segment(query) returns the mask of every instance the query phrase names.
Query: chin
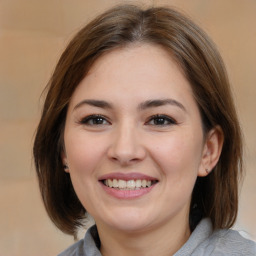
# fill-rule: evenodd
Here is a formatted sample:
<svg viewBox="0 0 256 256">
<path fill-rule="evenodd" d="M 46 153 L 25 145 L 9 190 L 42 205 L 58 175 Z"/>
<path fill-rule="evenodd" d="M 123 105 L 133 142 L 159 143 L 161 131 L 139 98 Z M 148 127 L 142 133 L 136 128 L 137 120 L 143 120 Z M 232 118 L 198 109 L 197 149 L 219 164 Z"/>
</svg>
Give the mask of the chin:
<svg viewBox="0 0 256 256">
<path fill-rule="evenodd" d="M 124 211 L 120 211 L 120 209 L 118 212 L 112 211 L 109 217 L 101 220 L 101 222 L 103 221 L 104 222 L 113 229 L 114 229 L 125 232 L 142 232 L 150 228 L 154 222 L 152 218 L 152 213 L 150 218 L 149 219 L 146 213 L 145 215 L 145 211 L 137 210 L 125 209 Z"/>
</svg>

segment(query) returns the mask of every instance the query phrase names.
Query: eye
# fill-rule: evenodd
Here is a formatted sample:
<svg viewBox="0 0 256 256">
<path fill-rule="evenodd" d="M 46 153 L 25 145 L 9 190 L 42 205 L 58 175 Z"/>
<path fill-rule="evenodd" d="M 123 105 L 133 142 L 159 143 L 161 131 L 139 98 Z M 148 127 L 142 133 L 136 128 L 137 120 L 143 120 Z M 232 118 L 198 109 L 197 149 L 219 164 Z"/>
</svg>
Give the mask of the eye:
<svg viewBox="0 0 256 256">
<path fill-rule="evenodd" d="M 92 115 L 88 116 L 82 119 L 79 123 L 85 125 L 92 126 L 109 125 L 110 123 L 104 116 L 100 115 Z"/>
<path fill-rule="evenodd" d="M 147 125 L 164 126 L 173 125 L 178 123 L 172 118 L 168 116 L 164 115 L 155 115 L 151 117 L 150 118 L 146 123 Z"/>
</svg>

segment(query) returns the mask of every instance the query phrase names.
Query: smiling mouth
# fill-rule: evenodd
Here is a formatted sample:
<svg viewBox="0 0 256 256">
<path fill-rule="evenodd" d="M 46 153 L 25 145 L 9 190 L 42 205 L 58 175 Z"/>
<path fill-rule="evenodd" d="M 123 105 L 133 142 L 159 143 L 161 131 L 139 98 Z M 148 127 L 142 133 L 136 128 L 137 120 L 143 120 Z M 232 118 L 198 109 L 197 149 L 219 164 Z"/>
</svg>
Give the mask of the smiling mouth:
<svg viewBox="0 0 256 256">
<path fill-rule="evenodd" d="M 105 179 L 101 181 L 105 186 L 116 189 L 121 190 L 139 190 L 144 188 L 148 188 L 159 182 L 156 180 L 151 180 L 141 179 L 131 180 L 113 179 Z"/>
</svg>

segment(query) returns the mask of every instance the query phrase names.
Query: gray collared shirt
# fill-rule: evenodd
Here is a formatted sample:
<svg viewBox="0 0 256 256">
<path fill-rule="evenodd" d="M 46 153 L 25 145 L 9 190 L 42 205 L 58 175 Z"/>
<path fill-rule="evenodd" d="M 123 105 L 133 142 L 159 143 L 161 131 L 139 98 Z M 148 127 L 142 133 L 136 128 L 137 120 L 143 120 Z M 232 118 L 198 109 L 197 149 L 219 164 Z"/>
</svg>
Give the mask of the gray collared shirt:
<svg viewBox="0 0 256 256">
<path fill-rule="evenodd" d="M 203 219 L 198 225 L 191 235 L 187 242 L 172 256 L 231 256 L 256 256 L 256 243 L 250 240 L 244 238 L 236 231 L 229 229 L 225 229 L 217 230 L 213 232 L 212 227 L 211 221 L 208 219 Z M 99 250 L 100 242 L 98 237 L 96 225 L 87 230 L 85 237 L 81 240 L 76 243 L 57 256 L 102 256 Z"/>
</svg>

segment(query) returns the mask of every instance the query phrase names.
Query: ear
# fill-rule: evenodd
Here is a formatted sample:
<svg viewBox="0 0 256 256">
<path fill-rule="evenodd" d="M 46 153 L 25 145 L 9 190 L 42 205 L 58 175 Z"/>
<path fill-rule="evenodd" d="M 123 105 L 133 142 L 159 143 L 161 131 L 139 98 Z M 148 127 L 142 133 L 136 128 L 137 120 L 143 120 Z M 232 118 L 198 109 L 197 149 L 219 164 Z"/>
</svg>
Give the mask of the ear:
<svg viewBox="0 0 256 256">
<path fill-rule="evenodd" d="M 69 173 L 69 168 L 68 164 L 67 157 L 65 150 L 63 150 L 61 154 L 62 161 L 64 170 L 65 172 Z"/>
<path fill-rule="evenodd" d="M 216 165 L 218 161 L 221 154 L 222 149 L 224 140 L 224 137 L 223 132 L 220 126 L 216 126 L 209 131 L 206 136 L 203 150 L 201 162 L 198 173 L 198 176 L 203 177 L 208 175 Z"/>
</svg>

